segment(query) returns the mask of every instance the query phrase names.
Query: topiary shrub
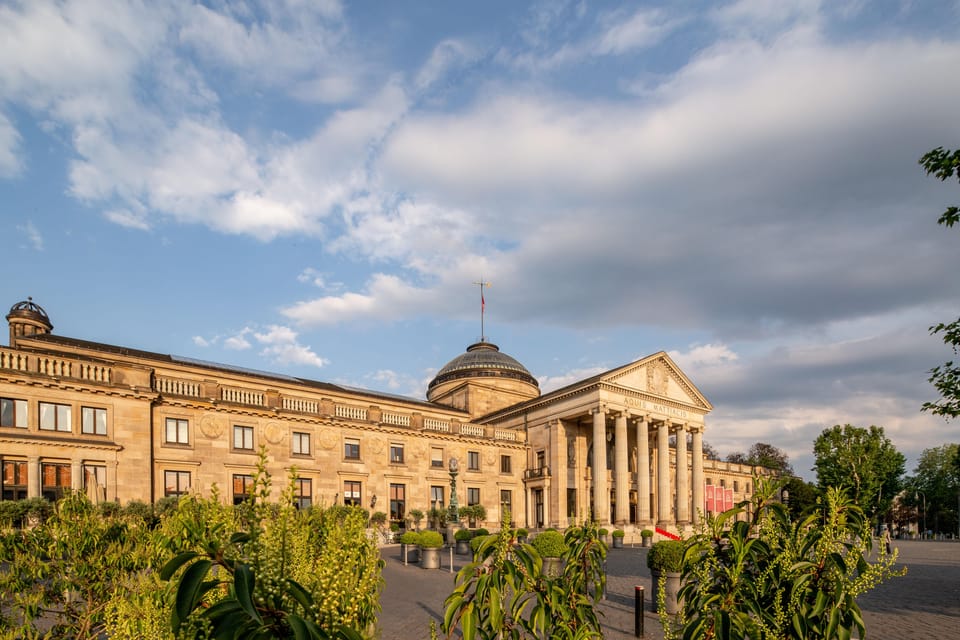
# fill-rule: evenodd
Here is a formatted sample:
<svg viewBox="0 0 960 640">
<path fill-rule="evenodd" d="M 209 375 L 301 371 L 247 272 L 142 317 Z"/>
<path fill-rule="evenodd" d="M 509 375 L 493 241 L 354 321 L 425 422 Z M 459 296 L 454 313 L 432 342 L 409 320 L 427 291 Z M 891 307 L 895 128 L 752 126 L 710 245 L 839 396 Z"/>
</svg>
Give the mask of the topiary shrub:
<svg viewBox="0 0 960 640">
<path fill-rule="evenodd" d="M 474 530 L 473 531 L 473 535 L 474 537 L 481 536 L 485 536 L 490 535 L 490 532 L 485 528 L 478 528 Z"/>
<path fill-rule="evenodd" d="M 563 556 L 568 549 L 567 545 L 562 534 L 557 531 L 550 531 L 549 530 L 541 533 L 534 538 L 531 544 L 542 557 L 551 557 L 558 558 Z"/>
<path fill-rule="evenodd" d="M 524 528 L 520 528 L 516 530 L 515 534 L 517 538 L 527 538 L 529 534 L 528 530 Z"/>
<path fill-rule="evenodd" d="M 456 541 L 468 541 L 473 537 L 473 533 L 467 529 L 460 529 L 455 532 L 454 537 Z"/>
<path fill-rule="evenodd" d="M 442 535 L 436 531 L 425 531 L 420 534 L 419 546 L 426 548 L 441 548 L 444 544 L 444 540 Z"/>
<path fill-rule="evenodd" d="M 600 528 L 597 533 L 602 537 L 606 537 L 609 533 L 608 529 L 604 528 Z"/>
<path fill-rule="evenodd" d="M 670 572 L 679 572 L 683 569 L 684 545 L 683 541 L 669 540 L 664 540 L 656 542 L 652 545 L 647 555 L 647 565 L 649 569 L 663 573 Z"/>
<path fill-rule="evenodd" d="M 408 531 L 400 536 L 400 543 L 407 545 L 418 545 L 420 542 L 420 533 L 413 531 Z"/>
<path fill-rule="evenodd" d="M 387 520 L 387 514 L 381 511 L 378 511 L 373 513 L 370 517 L 370 521 L 371 525 L 379 527 L 385 525 Z"/>
<path fill-rule="evenodd" d="M 613 531 L 612 536 L 615 538 L 622 538 L 625 536 L 625 532 L 620 529 L 618 529 Z"/>
<path fill-rule="evenodd" d="M 641 537 L 645 538 L 649 538 L 653 537 L 654 533 L 654 531 L 647 529 L 643 529 L 640 533 Z"/>
</svg>

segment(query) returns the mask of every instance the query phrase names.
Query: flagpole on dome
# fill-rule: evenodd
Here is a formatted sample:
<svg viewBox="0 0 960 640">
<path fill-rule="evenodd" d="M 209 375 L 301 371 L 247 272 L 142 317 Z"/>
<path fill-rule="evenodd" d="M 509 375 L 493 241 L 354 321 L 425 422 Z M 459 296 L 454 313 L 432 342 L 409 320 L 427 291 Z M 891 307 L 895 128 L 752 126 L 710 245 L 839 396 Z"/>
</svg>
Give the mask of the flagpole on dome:
<svg viewBox="0 0 960 640">
<path fill-rule="evenodd" d="M 481 276 L 481 281 L 472 283 L 480 287 L 481 305 L 481 337 L 480 342 L 486 342 L 484 326 L 485 300 L 483 291 L 485 287 L 490 287 L 492 283 L 484 281 Z"/>
</svg>

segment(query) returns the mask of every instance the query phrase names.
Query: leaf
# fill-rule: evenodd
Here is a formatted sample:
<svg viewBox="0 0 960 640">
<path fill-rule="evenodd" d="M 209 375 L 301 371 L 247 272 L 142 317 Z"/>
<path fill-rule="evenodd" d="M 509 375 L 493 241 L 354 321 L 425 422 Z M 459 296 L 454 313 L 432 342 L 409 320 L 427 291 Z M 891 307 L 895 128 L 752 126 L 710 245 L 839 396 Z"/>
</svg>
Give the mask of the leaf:
<svg viewBox="0 0 960 640">
<path fill-rule="evenodd" d="M 180 624 L 188 618 L 197 605 L 203 584 L 203 580 L 212 565 L 211 561 L 202 558 L 187 568 L 180 580 L 176 595 L 174 611 L 175 615 L 173 620 L 175 633 L 179 631 Z"/>
<path fill-rule="evenodd" d="M 160 575 L 160 579 L 167 582 L 176 572 L 181 566 L 190 560 L 197 557 L 198 553 L 194 551 L 186 551 L 179 554 L 167 562 L 161 570 Z"/>
<path fill-rule="evenodd" d="M 248 565 L 240 563 L 237 567 L 234 578 L 234 587 L 237 600 L 246 613 L 253 619 L 262 624 L 263 620 L 255 608 L 252 598 L 254 589 L 255 579 Z"/>
</svg>

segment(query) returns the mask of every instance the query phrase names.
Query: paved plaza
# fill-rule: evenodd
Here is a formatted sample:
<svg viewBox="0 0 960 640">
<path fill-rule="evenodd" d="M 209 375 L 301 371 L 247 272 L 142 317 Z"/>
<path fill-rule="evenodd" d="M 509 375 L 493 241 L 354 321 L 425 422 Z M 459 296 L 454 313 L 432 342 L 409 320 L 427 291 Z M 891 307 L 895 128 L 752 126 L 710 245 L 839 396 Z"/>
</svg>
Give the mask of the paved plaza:
<svg viewBox="0 0 960 640">
<path fill-rule="evenodd" d="M 960 638 L 960 542 L 939 542 L 894 541 L 900 552 L 899 564 L 908 567 L 907 575 L 888 581 L 860 599 L 869 638 L 878 640 L 947 639 Z M 398 545 L 382 548 L 386 586 L 381 600 L 382 612 L 380 618 L 383 640 L 426 640 L 429 636 L 430 619 L 437 620 L 438 627 L 443 614 L 443 601 L 453 588 L 455 573 L 468 561 L 468 557 L 453 555 L 453 574 L 449 572 L 450 555 L 448 549 L 443 551 L 441 570 L 425 570 L 414 564 L 403 566 Z M 645 562 L 646 548 L 626 548 L 609 550 L 607 599 L 600 606 L 605 640 L 634 639 L 634 586 L 643 586 L 647 595 L 644 621 L 645 639 L 661 640 L 663 636 L 657 615 L 651 609 L 650 600 L 651 578 Z"/>
</svg>

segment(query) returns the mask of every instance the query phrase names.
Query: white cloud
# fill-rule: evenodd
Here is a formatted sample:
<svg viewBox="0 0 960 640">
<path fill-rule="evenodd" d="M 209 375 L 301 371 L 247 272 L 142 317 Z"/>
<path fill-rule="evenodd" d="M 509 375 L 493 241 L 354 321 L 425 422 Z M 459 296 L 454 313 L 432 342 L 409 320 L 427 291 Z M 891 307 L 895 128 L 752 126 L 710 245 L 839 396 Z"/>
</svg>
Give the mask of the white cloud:
<svg viewBox="0 0 960 640">
<path fill-rule="evenodd" d="M 211 346 L 211 342 L 201 336 L 195 336 L 191 339 L 195 345 L 202 348 L 206 348 Z"/>
<path fill-rule="evenodd" d="M 425 290 L 414 287 L 395 276 L 384 274 L 375 274 L 368 283 L 366 293 L 348 292 L 338 296 L 326 296 L 312 300 L 299 302 L 281 311 L 285 315 L 303 326 L 315 326 L 335 324 L 370 318 L 398 318 L 410 313 L 423 312 L 423 301 L 430 299 L 433 295 Z"/>
<path fill-rule="evenodd" d="M 252 333 L 256 340 L 265 347 L 261 350 L 260 355 L 268 358 L 275 363 L 285 365 L 305 365 L 317 367 L 322 367 L 328 364 L 327 360 L 317 355 L 310 347 L 298 343 L 298 333 L 287 327 L 276 325 L 270 325 L 265 331 Z"/>
<path fill-rule="evenodd" d="M 595 366 L 573 369 L 559 375 L 538 377 L 538 382 L 542 393 L 546 393 L 561 388 L 579 381 L 599 374 L 609 370 L 609 367 Z"/>
<path fill-rule="evenodd" d="M 225 348 L 233 350 L 247 350 L 253 346 L 247 338 L 249 334 L 253 333 L 253 329 L 246 327 L 238 333 L 225 339 L 223 342 Z"/>
<path fill-rule="evenodd" d="M 127 209 L 112 209 L 104 212 L 104 217 L 114 223 L 124 227 L 145 231 L 150 229 L 150 225 L 146 219 L 146 212 L 136 213 Z"/>
<path fill-rule="evenodd" d="M 0 113 L 0 178 L 10 178 L 19 174 L 23 167 L 23 162 L 20 155 L 21 151 L 20 147 L 21 137 L 11 121 L 2 113 Z"/>
<path fill-rule="evenodd" d="M 707 367 L 731 363 L 739 359 L 738 355 L 725 344 L 710 344 L 700 345 L 691 345 L 687 352 L 670 351 L 669 355 L 682 369 L 701 369 Z"/>
<path fill-rule="evenodd" d="M 28 221 L 21 225 L 17 225 L 17 230 L 21 232 L 25 236 L 30 248 L 36 251 L 43 251 L 44 247 L 44 243 L 43 236 L 33 223 L 32 221 Z"/>
</svg>

